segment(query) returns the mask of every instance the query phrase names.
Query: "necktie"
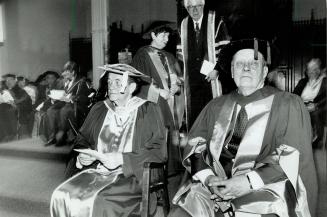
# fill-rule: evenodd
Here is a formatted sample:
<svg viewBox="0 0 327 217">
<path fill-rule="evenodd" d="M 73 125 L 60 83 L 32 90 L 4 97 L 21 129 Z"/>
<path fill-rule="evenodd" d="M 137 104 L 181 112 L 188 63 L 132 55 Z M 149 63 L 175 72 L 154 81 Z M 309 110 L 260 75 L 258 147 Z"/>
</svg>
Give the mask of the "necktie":
<svg viewBox="0 0 327 217">
<path fill-rule="evenodd" d="M 234 155 L 236 155 L 238 148 L 243 136 L 244 132 L 245 131 L 248 119 L 248 117 L 245 109 L 244 106 L 242 106 L 237 116 L 233 134 L 231 139 L 228 145 L 228 150 Z"/>
<path fill-rule="evenodd" d="M 196 21 L 195 26 L 196 40 L 198 44 L 200 33 L 199 23 L 197 22 Z"/>
</svg>

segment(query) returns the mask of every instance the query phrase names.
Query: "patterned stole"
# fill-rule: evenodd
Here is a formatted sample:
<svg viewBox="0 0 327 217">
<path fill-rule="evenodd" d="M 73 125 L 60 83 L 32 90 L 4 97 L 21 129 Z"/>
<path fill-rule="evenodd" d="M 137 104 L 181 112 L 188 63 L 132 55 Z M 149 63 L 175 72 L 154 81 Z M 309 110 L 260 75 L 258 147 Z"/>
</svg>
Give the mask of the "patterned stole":
<svg viewBox="0 0 327 217">
<path fill-rule="evenodd" d="M 152 48 L 151 51 L 149 48 L 148 55 L 150 56 L 151 60 L 157 71 L 164 88 L 164 89 L 169 91 L 170 87 L 170 79 L 169 74 L 172 73 L 170 66 L 169 68 L 169 63 L 167 58 L 164 54 L 159 51 L 161 54 L 160 56 L 156 50 Z M 168 104 L 170 109 L 171 114 L 174 114 L 174 97 L 170 97 L 167 101 Z M 174 115 L 172 115 L 172 116 L 174 120 Z M 165 64 L 162 63 L 164 62 Z M 175 119 L 174 122 L 176 121 Z"/>
<path fill-rule="evenodd" d="M 70 216 L 79 217 L 92 217 L 94 202 L 99 192 L 117 181 L 123 172 L 121 168 L 108 172 L 104 174 L 99 171 L 100 167 L 96 169 L 88 169 L 81 172 L 72 177 L 57 187 L 53 193 L 51 198 L 50 207 L 51 216 L 54 217 Z M 132 119 L 134 123 L 130 123 L 134 126 L 137 111 L 139 106 L 146 102 L 146 101 L 137 97 L 133 97 L 126 106 L 126 110 L 120 112 L 125 113 L 130 113 L 134 114 Z M 120 139 L 121 144 L 118 151 L 123 152 L 131 152 L 133 147 L 126 147 L 126 142 L 124 143 L 123 139 Z M 111 103 L 104 102 L 110 112 L 120 113 L 116 111 Z M 98 144 L 98 151 L 102 151 L 107 148 L 106 144 Z M 133 139 L 133 133 L 129 135 L 131 140 Z M 118 143 L 115 138 L 111 141 Z M 102 127 L 101 131 L 107 134 Z M 119 132 L 110 132 L 114 134 Z"/>
</svg>

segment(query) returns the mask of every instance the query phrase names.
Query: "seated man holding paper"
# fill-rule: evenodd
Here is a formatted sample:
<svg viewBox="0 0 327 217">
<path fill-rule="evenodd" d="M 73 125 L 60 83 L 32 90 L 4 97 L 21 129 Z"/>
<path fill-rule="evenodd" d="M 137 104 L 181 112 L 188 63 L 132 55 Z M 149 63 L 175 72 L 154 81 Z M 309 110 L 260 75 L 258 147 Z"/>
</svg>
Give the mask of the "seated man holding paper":
<svg viewBox="0 0 327 217">
<path fill-rule="evenodd" d="M 300 97 L 287 92 L 283 92 L 263 84 L 268 72 L 268 66 L 271 62 L 270 47 L 268 41 L 255 39 L 246 39 L 232 42 L 221 50 L 220 57 L 222 68 L 232 76 L 239 90 L 213 100 L 204 108 L 191 129 L 183 163 L 189 174 L 189 178 L 178 191 L 172 202 L 180 207 L 172 212 L 170 216 L 183 217 L 187 216 L 200 217 L 234 216 L 259 217 L 315 217 L 315 208 L 317 193 L 317 181 L 311 146 L 311 128 L 309 115 Z"/>
<path fill-rule="evenodd" d="M 9 139 L 13 138 L 18 132 L 20 138 L 25 137 L 30 137 L 30 131 L 28 128 L 28 124 L 30 120 L 32 111 L 32 101 L 30 97 L 26 92 L 26 91 L 18 86 L 16 76 L 12 74 L 7 74 L 2 77 L 5 79 L 5 83 L 7 88 L 3 93 L 2 98 L 3 96 L 3 101 L 7 104 L 8 112 L 12 114 L 12 111 L 15 110 L 16 112 L 16 118 L 9 118 L 8 122 L 4 122 L 8 128 L 10 132 Z"/>
<path fill-rule="evenodd" d="M 133 68 L 125 64 L 115 64 L 102 67 L 106 72 L 101 79 L 107 79 L 108 85 L 108 94 L 109 98 L 94 105 L 79 132 L 74 145 L 74 151 L 75 155 L 70 162 L 68 168 L 68 173 L 80 172 L 60 185 L 54 192 L 51 199 L 51 217 L 91 217 L 108 216 L 112 217 L 125 216 L 139 216 L 142 192 L 142 181 L 143 165 L 145 161 L 160 162 L 166 161 L 165 130 L 160 108 L 155 104 L 135 96 L 142 84 L 149 82 L 149 78 Z M 150 200 L 152 204 L 152 212 L 154 212 L 156 202 L 155 197 Z"/>
<path fill-rule="evenodd" d="M 50 134 L 48 141 L 46 145 L 54 144 L 59 145 L 63 144 L 67 132 L 69 128 L 69 124 L 68 119 L 72 121 L 73 124 L 79 127 L 82 123 L 86 116 L 88 112 L 88 108 L 89 100 L 88 95 L 90 94 L 90 90 L 87 85 L 84 77 L 81 76 L 79 66 L 74 62 L 70 61 L 65 64 L 64 69 L 62 75 L 66 82 L 64 90 L 51 90 L 49 96 L 52 100 L 56 102 L 47 110 L 47 121 L 48 131 Z"/>
</svg>

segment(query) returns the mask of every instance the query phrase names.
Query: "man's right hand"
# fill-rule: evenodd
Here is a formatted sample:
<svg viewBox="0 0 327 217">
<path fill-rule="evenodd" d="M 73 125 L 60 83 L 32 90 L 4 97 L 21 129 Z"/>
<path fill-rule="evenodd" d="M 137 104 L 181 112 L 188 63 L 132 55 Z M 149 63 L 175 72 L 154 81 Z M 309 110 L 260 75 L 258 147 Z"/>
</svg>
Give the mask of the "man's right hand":
<svg viewBox="0 0 327 217">
<path fill-rule="evenodd" d="M 80 164 L 84 166 L 88 166 L 92 164 L 96 159 L 96 158 L 91 156 L 87 154 L 81 153 L 79 153 L 79 155 L 77 157 Z"/>
<path fill-rule="evenodd" d="M 171 97 L 170 92 L 169 90 L 161 89 L 159 91 L 159 95 L 166 100 L 170 97 Z"/>
<path fill-rule="evenodd" d="M 206 185 L 212 194 L 210 199 L 215 201 L 230 200 L 235 198 L 235 196 L 234 195 L 224 194 L 220 191 L 222 190 L 226 187 L 225 186 L 221 186 L 214 184 L 228 179 L 226 178 L 219 177 L 212 175 L 211 175 L 207 177 L 205 181 L 205 187 Z"/>
<path fill-rule="evenodd" d="M 204 184 L 208 187 L 208 188 L 212 194 L 211 199 L 216 201 L 216 200 L 220 201 L 224 199 L 225 199 L 226 196 L 221 193 L 219 189 L 219 186 L 211 186 L 212 183 L 216 183 L 215 182 L 224 180 L 224 178 L 218 177 L 213 175 L 209 175 L 206 179 Z"/>
</svg>

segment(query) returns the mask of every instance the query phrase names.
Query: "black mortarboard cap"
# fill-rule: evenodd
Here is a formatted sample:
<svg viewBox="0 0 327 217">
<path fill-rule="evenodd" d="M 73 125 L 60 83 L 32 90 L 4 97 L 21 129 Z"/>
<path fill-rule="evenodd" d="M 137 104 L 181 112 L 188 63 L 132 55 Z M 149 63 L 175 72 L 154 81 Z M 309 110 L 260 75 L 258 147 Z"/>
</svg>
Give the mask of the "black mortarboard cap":
<svg viewBox="0 0 327 217">
<path fill-rule="evenodd" d="M 164 30 L 162 31 L 170 32 L 170 33 L 174 30 L 176 30 L 177 26 L 175 22 L 159 20 L 151 23 L 145 32 L 142 37 L 144 39 L 151 39 L 151 32 L 155 32 L 159 30 Z"/>
<path fill-rule="evenodd" d="M 232 59 L 235 53 L 243 49 L 253 49 L 254 51 L 254 59 L 258 59 L 258 52 L 260 52 L 264 57 L 268 66 L 271 68 L 275 67 L 277 63 L 275 58 L 273 62 L 272 59 L 272 51 L 274 54 L 277 52 L 277 48 L 272 44 L 269 41 L 256 38 L 252 38 L 248 39 L 244 39 L 233 41 L 232 41 L 221 49 L 218 55 L 218 65 L 221 69 L 222 70 L 227 73 L 230 73 Z"/>
</svg>

